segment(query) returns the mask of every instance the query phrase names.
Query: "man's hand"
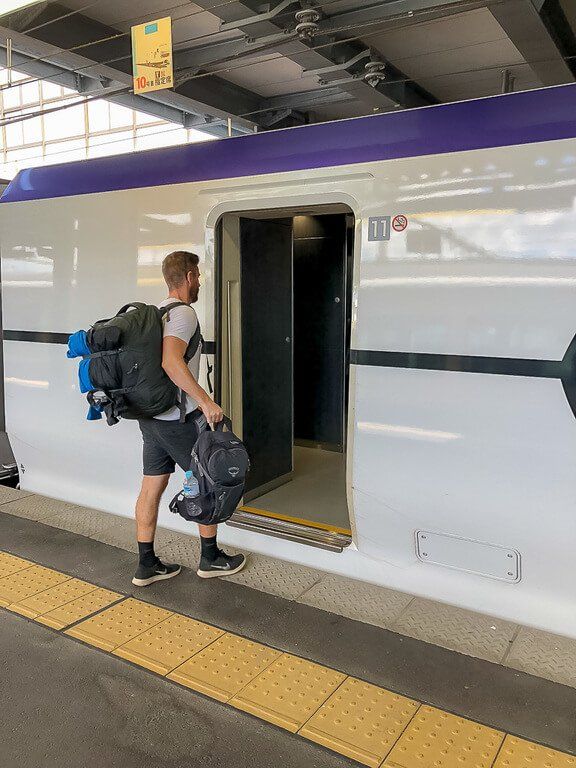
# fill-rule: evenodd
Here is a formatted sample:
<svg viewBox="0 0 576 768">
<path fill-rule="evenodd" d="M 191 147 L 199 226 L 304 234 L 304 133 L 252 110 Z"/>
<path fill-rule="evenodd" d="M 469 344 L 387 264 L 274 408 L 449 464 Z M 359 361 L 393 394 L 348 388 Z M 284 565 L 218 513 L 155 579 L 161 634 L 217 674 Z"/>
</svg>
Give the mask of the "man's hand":
<svg viewBox="0 0 576 768">
<path fill-rule="evenodd" d="M 224 415 L 221 407 L 214 402 L 208 395 L 207 397 L 198 404 L 209 424 L 215 424 L 222 421 Z"/>
</svg>

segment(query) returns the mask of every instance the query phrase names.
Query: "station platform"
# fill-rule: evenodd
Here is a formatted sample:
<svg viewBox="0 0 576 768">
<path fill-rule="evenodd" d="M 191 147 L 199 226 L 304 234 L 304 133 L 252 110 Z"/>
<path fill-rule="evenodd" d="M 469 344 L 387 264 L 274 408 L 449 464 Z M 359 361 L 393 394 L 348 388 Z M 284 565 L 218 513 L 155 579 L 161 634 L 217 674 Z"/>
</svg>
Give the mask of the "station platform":
<svg viewBox="0 0 576 768">
<path fill-rule="evenodd" d="M 0 738 L 4 768 L 97 765 L 141 768 L 192 765 L 228 766 L 342 766 L 358 764 L 388 768 L 576 768 L 576 642 L 255 554 L 244 572 L 228 579 L 199 580 L 194 573 L 198 552 L 196 539 L 163 528 L 158 535 L 158 553 L 186 566 L 177 578 L 141 590 L 130 585 L 135 563 L 134 522 L 21 491 L 0 488 L 0 648 L 3 698 Z"/>
</svg>

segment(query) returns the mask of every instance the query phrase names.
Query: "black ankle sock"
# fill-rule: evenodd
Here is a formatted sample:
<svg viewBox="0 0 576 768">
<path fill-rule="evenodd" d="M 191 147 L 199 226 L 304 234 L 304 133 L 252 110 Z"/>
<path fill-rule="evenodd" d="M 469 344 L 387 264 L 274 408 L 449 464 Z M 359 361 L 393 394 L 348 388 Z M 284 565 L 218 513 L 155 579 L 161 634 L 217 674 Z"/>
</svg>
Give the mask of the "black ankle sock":
<svg viewBox="0 0 576 768">
<path fill-rule="evenodd" d="M 217 558 L 219 554 L 219 550 L 217 544 L 217 536 L 211 537 L 201 537 L 201 557 L 206 559 L 212 563 Z"/>
<path fill-rule="evenodd" d="M 139 558 L 139 563 L 145 567 L 152 567 L 159 561 L 154 551 L 154 542 L 138 542 Z"/>
</svg>

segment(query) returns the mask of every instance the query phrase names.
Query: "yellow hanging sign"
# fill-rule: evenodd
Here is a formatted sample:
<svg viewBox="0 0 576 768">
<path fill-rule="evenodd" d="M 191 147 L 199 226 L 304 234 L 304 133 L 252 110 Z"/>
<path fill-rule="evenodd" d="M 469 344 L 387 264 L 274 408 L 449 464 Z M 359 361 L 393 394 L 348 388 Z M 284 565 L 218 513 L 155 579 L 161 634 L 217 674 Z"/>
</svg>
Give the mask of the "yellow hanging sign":
<svg viewBox="0 0 576 768">
<path fill-rule="evenodd" d="M 139 94 L 171 87 L 174 85 L 171 17 L 165 17 L 155 21 L 131 27 L 134 93 Z"/>
</svg>

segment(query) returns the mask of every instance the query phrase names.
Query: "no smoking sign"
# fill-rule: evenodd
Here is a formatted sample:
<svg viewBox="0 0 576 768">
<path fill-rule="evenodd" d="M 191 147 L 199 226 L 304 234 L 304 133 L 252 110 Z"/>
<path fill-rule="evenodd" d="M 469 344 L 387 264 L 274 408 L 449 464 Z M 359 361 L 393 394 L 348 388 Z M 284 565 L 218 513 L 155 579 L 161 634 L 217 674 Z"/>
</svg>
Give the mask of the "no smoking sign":
<svg viewBox="0 0 576 768">
<path fill-rule="evenodd" d="M 402 215 L 396 215 L 392 220 L 392 229 L 397 232 L 402 232 L 407 228 L 408 224 L 408 220 L 406 216 Z"/>
</svg>

